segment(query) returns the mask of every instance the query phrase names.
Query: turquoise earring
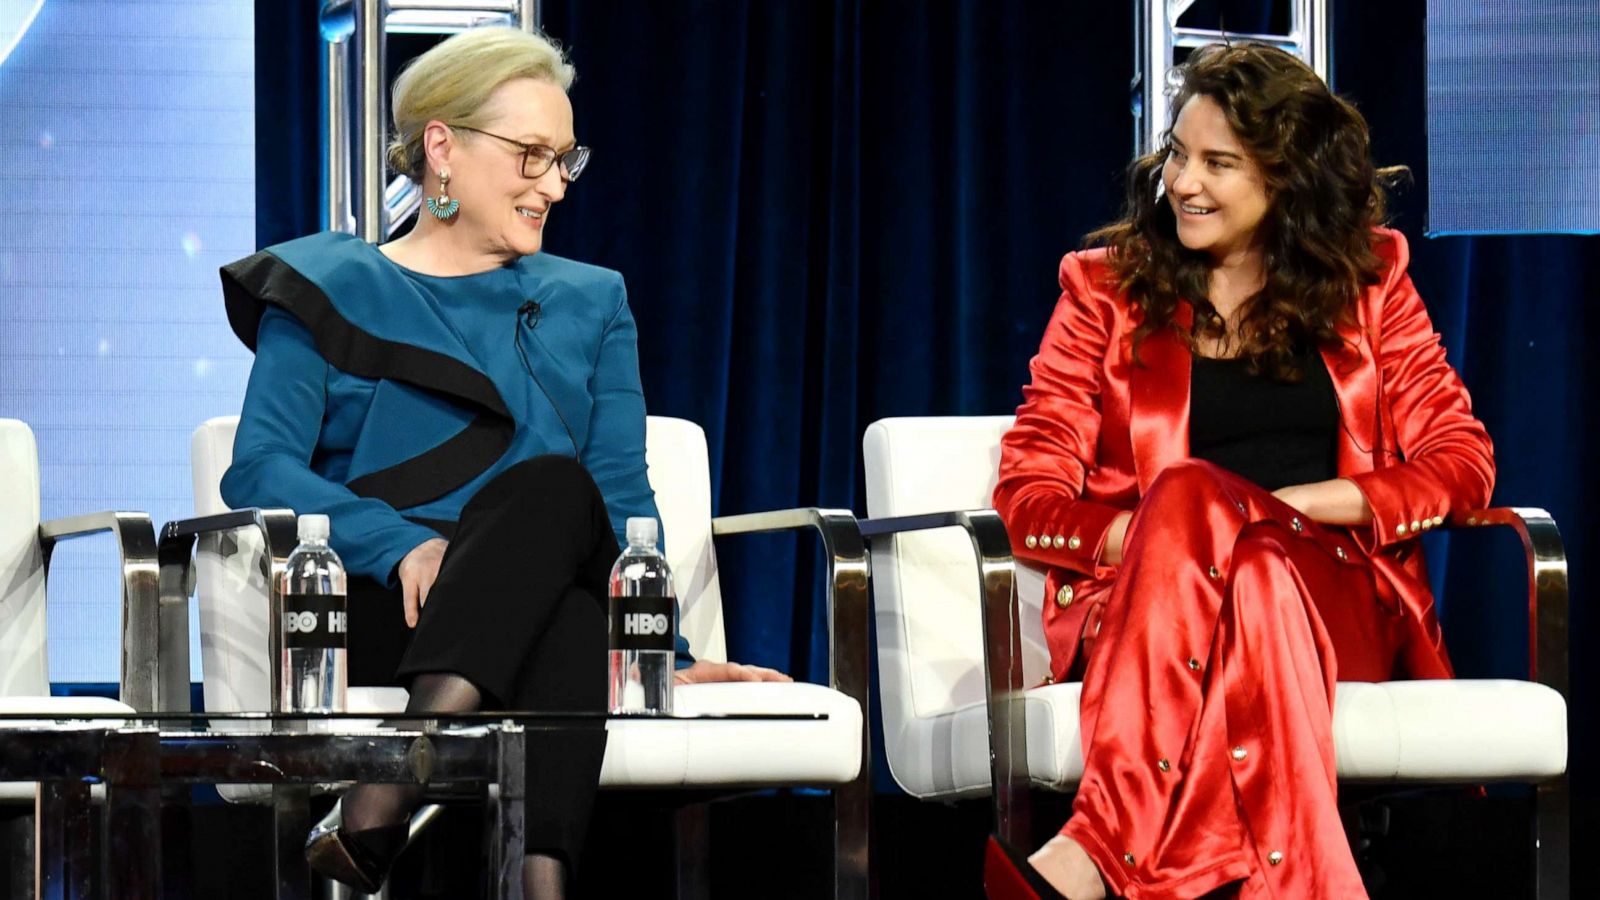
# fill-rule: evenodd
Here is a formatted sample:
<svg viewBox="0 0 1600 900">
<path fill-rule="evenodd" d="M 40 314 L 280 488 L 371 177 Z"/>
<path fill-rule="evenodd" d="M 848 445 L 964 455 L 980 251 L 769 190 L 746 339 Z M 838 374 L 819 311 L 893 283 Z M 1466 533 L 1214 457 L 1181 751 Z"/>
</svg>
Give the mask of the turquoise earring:
<svg viewBox="0 0 1600 900">
<path fill-rule="evenodd" d="M 440 189 L 440 194 L 437 199 L 430 197 L 426 198 L 426 206 L 429 213 L 439 220 L 448 220 L 457 214 L 460 204 L 458 199 L 451 198 L 448 194 L 448 184 L 451 178 L 447 172 L 441 171 L 439 175 L 441 184 Z"/>
</svg>

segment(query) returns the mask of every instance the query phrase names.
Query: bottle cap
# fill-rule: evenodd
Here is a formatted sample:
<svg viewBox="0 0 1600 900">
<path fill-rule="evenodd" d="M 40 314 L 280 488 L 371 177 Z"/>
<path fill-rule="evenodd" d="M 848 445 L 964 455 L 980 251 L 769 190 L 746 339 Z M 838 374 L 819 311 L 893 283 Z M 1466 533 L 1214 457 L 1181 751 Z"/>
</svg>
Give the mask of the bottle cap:
<svg viewBox="0 0 1600 900">
<path fill-rule="evenodd" d="M 630 546 L 654 546 L 657 542 L 659 534 L 657 519 L 649 517 L 631 517 L 627 519 L 625 532 L 627 541 Z"/>
<path fill-rule="evenodd" d="M 297 528 L 298 540 L 303 541 L 326 541 L 330 533 L 330 524 L 329 517 L 324 514 L 303 514 L 298 517 Z"/>
</svg>

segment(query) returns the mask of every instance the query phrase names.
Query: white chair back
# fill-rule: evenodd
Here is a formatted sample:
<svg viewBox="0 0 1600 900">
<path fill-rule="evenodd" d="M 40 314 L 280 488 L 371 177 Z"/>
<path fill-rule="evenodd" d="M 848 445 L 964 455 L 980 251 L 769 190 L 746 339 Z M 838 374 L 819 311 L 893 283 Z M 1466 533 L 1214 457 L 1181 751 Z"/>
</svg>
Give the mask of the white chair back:
<svg viewBox="0 0 1600 900">
<path fill-rule="evenodd" d="M 694 423 L 674 418 L 647 418 L 647 463 L 662 519 L 668 561 L 673 570 L 682 610 L 681 629 L 698 659 L 726 660 L 726 652 L 719 583 L 711 536 L 711 497 L 707 448 L 703 430 Z M 245 529 L 226 536 L 201 539 L 196 559 L 204 691 L 208 711 L 265 710 L 270 702 L 266 572 L 251 563 L 259 558 L 260 536 Z M 220 495 L 220 481 L 231 462 L 238 416 L 209 419 L 197 429 L 191 442 L 196 515 L 211 515 L 228 510 Z M 352 692 L 351 709 L 380 711 L 394 700 L 388 692 Z"/>
<path fill-rule="evenodd" d="M 704 431 L 698 424 L 684 419 L 652 416 L 647 417 L 646 451 L 649 477 L 661 516 L 667 559 L 674 575 L 674 585 L 682 607 L 680 629 L 696 658 L 722 662 L 727 660 L 721 592 L 711 530 L 712 501 L 708 450 Z"/>
<path fill-rule="evenodd" d="M 905 533 L 873 544 L 872 563 L 880 661 L 880 679 L 886 715 L 891 704 L 906 704 L 908 717 L 933 715 L 985 699 L 981 602 L 977 564 L 968 535 L 958 527 Z M 989 508 L 997 476 L 1000 438 L 1013 422 L 1012 416 L 892 418 L 871 423 L 863 440 L 868 516 L 876 518 L 945 511 Z M 1035 683 L 1048 672 L 1048 654 L 1041 627 L 1042 571 L 1019 565 L 1017 589 L 1022 612 L 1025 683 Z"/>
<path fill-rule="evenodd" d="M 987 781 L 983 773 L 955 771 L 988 757 L 981 744 L 987 729 L 948 734 L 951 712 L 977 707 L 981 724 L 985 690 L 981 595 L 977 562 L 966 531 L 953 527 L 910 532 L 872 542 L 871 556 L 886 759 L 898 782 L 916 795 L 960 794 L 959 783 Z M 985 417 L 891 418 L 871 423 L 863 441 L 868 517 L 891 517 L 953 510 L 988 509 L 997 476 L 1000 438 L 1013 422 L 1010 416 Z M 1043 573 L 1019 564 L 1016 585 L 1021 610 L 1024 683 L 1035 684 L 1048 672 L 1048 653 L 1043 636 L 1040 605 L 1043 593 Z"/>
<path fill-rule="evenodd" d="M 262 536 L 252 529 L 239 529 L 223 535 L 203 534 L 197 542 L 195 564 L 200 633 L 203 695 L 206 709 L 213 712 L 264 711 L 270 709 L 270 649 L 268 593 L 269 571 L 262 558 Z M 229 511 L 220 494 L 220 481 L 230 464 L 238 416 L 211 418 L 197 429 L 191 439 L 192 483 L 196 516 L 214 515 Z"/>
<path fill-rule="evenodd" d="M 12 419 L 0 419 L 0 697 L 25 695 L 44 696 L 49 694 L 43 561 L 38 538 L 40 519 L 40 474 L 35 436 L 24 422 Z"/>
</svg>

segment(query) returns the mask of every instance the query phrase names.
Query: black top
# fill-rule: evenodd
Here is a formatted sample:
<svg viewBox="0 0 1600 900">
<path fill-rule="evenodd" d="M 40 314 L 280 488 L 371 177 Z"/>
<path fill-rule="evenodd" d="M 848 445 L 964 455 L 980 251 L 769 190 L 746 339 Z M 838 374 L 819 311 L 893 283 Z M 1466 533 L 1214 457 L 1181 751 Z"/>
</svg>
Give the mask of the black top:
<svg viewBox="0 0 1600 900">
<path fill-rule="evenodd" d="M 1290 485 L 1317 482 L 1337 477 L 1337 441 L 1339 410 L 1331 378 L 1319 353 L 1311 350 L 1302 356 L 1304 376 L 1296 383 L 1279 382 L 1266 375 L 1250 376 L 1243 359 L 1212 359 L 1195 356 L 1192 365 L 1189 437 L 1191 457 L 1207 460 L 1242 476 L 1269 491 Z"/>
</svg>

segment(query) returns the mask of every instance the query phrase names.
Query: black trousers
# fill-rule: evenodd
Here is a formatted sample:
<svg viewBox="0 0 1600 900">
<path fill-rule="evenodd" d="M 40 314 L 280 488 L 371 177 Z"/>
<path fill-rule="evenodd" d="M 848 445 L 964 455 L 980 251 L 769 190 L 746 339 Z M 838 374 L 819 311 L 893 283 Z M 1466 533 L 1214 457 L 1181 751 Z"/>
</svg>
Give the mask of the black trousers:
<svg viewBox="0 0 1600 900">
<path fill-rule="evenodd" d="M 544 711 L 603 710 L 606 704 L 606 595 L 610 569 L 620 552 L 601 494 L 586 469 L 573 458 L 550 455 L 521 462 L 489 482 L 464 506 L 458 523 L 440 525 L 451 540 L 415 631 L 405 627 L 401 591 L 365 578 L 350 580 L 350 683 L 358 685 L 408 685 L 414 675 L 445 671 L 466 677 L 484 694 L 484 708 Z M 597 722 L 555 732 L 528 730 L 526 841 L 529 852 L 555 853 L 574 865 L 589 822 L 605 747 L 604 725 Z"/>
</svg>

